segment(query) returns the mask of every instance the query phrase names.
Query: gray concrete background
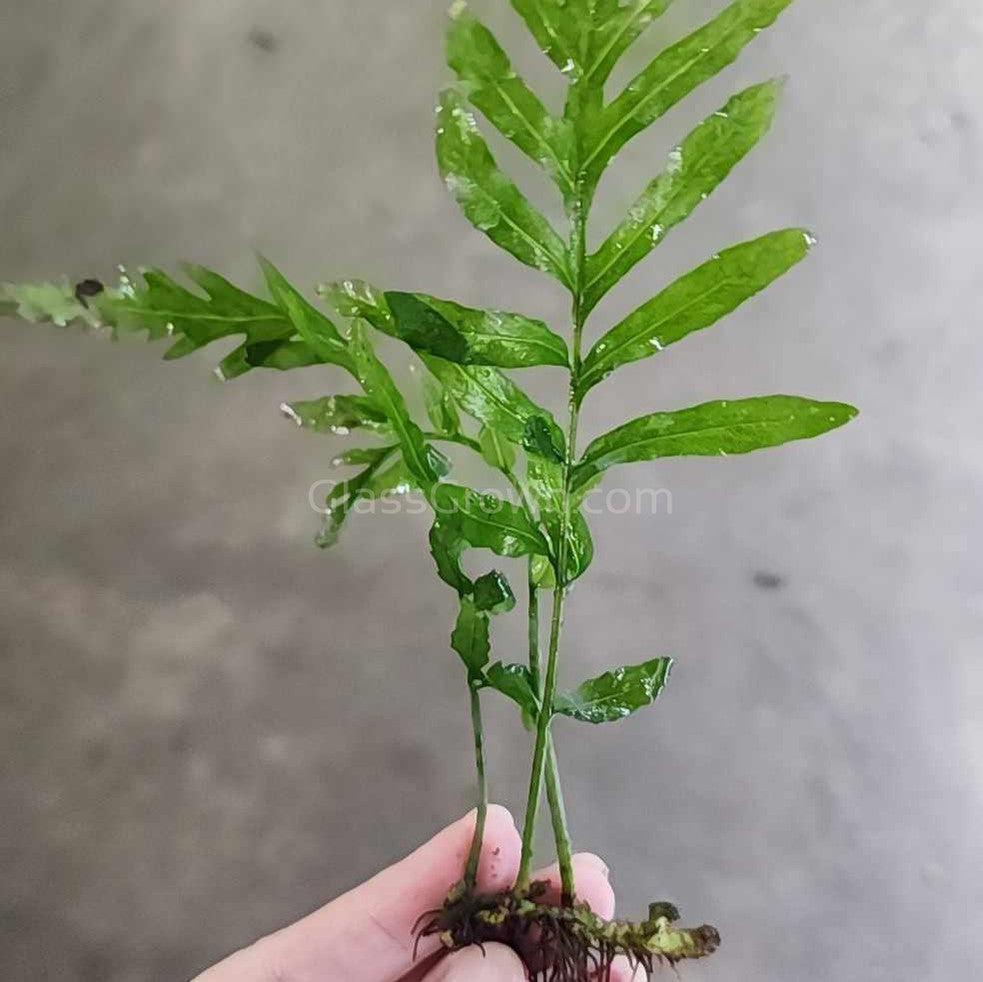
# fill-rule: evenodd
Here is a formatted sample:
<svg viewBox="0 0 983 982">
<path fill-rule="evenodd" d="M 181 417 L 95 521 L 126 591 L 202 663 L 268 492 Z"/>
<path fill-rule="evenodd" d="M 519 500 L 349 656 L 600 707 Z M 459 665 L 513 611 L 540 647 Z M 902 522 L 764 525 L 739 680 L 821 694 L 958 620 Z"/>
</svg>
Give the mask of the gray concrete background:
<svg viewBox="0 0 983 982">
<path fill-rule="evenodd" d="M 744 59 L 626 151 L 601 192 L 595 231 L 614 223 L 680 135 L 742 85 L 786 70 L 792 77 L 780 122 L 763 149 L 598 312 L 602 327 L 718 248 L 787 223 L 813 226 L 823 245 L 809 262 L 725 324 L 625 373 L 589 403 L 589 437 L 634 413 L 774 390 L 854 400 L 865 412 L 858 424 L 825 440 L 747 459 L 667 462 L 622 474 L 624 482 L 672 490 L 672 517 L 605 516 L 596 523 L 598 562 L 574 595 L 563 673 L 567 679 L 666 652 L 679 658 L 671 690 L 656 711 L 596 732 L 561 726 L 560 743 L 577 843 L 607 856 L 627 913 L 663 895 L 720 926 L 726 943 L 716 960 L 683 973 L 690 980 L 968 980 L 983 977 L 983 740 L 979 638 L 983 619 L 980 293 L 983 286 L 983 13 L 977 0 L 800 2 Z M 335 553 L 318 554 L 305 492 L 343 444 L 298 433 L 279 418 L 277 403 L 343 385 L 342 377 L 256 375 L 224 388 L 208 378 L 215 354 L 168 366 L 139 342 L 113 346 L 63 332 L 4 323 L 0 337 L 0 702 L 0 974 L 5 979 L 134 982 L 185 979 L 225 952 L 321 903 L 406 851 L 469 805 L 470 767 L 460 676 L 446 648 L 453 598 L 431 575 L 423 517 L 356 520 Z M 115 263 L 207 262 L 254 284 L 253 248 L 269 253 L 302 285 L 347 274 L 564 320 L 564 299 L 549 283 L 513 263 L 468 227 L 434 176 L 431 131 L 444 1 L 273 0 L 2 0 L 0 21 L 0 275 L 12 279 L 110 274 Z M 528 740 L 506 708 L 493 708 L 495 796 L 519 810 Z M 555 99 L 560 83 L 502 0 L 478 2 L 532 80 Z M 721 4 L 681 0 L 656 33 L 673 38 Z M 500 156 L 544 204 L 550 196 L 529 167 L 504 148 Z M 519 615 L 499 626 L 503 656 L 520 647 Z M 559 408 L 562 396 L 546 373 L 533 379 L 537 395 Z"/>
</svg>

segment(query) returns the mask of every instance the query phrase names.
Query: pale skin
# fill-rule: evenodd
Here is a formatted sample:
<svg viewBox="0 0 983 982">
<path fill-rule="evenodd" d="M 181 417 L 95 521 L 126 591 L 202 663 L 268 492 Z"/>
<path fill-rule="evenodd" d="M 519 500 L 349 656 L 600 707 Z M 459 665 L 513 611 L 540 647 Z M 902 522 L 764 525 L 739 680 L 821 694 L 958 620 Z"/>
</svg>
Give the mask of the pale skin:
<svg viewBox="0 0 983 982">
<path fill-rule="evenodd" d="M 510 949 L 495 944 L 443 955 L 435 938 L 424 940 L 414 961 L 414 924 L 423 912 L 440 906 L 450 889 L 459 881 L 472 838 L 474 813 L 441 831 L 411 855 L 302 920 L 259 941 L 206 971 L 195 982 L 396 982 L 523 982 L 528 978 L 520 960 Z M 490 806 L 478 875 L 478 889 L 490 893 L 511 887 L 518 872 L 521 848 L 520 837 L 510 813 L 499 806 Z M 603 918 L 613 917 L 615 900 L 605 863 L 592 854 L 574 856 L 578 896 Z M 554 866 L 535 876 L 552 884 L 549 902 L 559 902 L 559 874 Z M 627 965 L 618 964 L 611 982 L 630 982 L 634 978 Z"/>
</svg>

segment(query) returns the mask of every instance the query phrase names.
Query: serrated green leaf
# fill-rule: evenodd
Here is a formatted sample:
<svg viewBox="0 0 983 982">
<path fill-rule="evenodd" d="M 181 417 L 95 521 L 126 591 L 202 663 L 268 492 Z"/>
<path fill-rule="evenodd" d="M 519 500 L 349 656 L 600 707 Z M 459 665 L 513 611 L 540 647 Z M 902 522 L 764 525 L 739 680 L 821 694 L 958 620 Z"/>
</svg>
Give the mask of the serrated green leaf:
<svg viewBox="0 0 983 982">
<path fill-rule="evenodd" d="M 521 665 L 505 664 L 498 662 L 485 669 L 485 678 L 487 685 L 512 700 L 526 713 L 534 715 L 539 711 L 539 701 L 534 689 L 529 669 Z"/>
<path fill-rule="evenodd" d="M 385 295 L 393 320 L 384 329 L 419 350 L 459 364 L 469 364 L 511 369 L 550 365 L 569 367 L 569 353 L 565 341 L 540 321 L 504 311 L 475 309 L 427 295 L 390 292 Z"/>
<path fill-rule="evenodd" d="M 564 244 L 547 220 L 529 203 L 511 180 L 498 167 L 470 112 L 466 108 L 459 93 L 448 89 L 443 93 L 438 108 L 437 137 L 437 156 L 442 177 L 471 223 L 495 242 L 522 262 L 552 275 L 568 287 L 571 281 Z"/>
<path fill-rule="evenodd" d="M 490 660 L 490 628 L 489 615 L 481 611 L 468 599 L 462 599 L 456 625 L 451 637 L 451 647 L 459 655 L 467 670 L 472 683 L 483 679 L 483 670 Z"/>
<path fill-rule="evenodd" d="M 620 366 L 649 357 L 695 332 L 713 325 L 774 282 L 806 257 L 814 241 L 807 231 L 787 228 L 725 250 L 697 269 L 685 275 L 629 316 L 600 339 L 585 359 L 576 387 L 579 399 Z"/>
<path fill-rule="evenodd" d="M 353 429 L 363 428 L 376 432 L 386 432 L 389 428 L 388 418 L 370 398 L 350 395 L 335 395 L 314 400 L 285 403 L 281 406 L 282 411 L 299 426 L 320 433 L 347 435 Z"/>
<path fill-rule="evenodd" d="M 404 400 L 387 369 L 375 354 L 367 335 L 367 331 L 359 322 L 353 328 L 349 347 L 359 381 L 366 393 L 388 418 L 393 430 L 400 442 L 403 457 L 411 473 L 424 491 L 428 491 L 446 470 L 439 462 L 436 451 L 426 443 L 421 430 L 411 419 Z"/>
<path fill-rule="evenodd" d="M 485 425 L 492 428 L 509 440 L 535 454 L 545 453 L 552 459 L 564 452 L 565 442 L 562 431 L 548 412 L 535 404 L 514 382 L 495 368 L 476 366 L 462 366 L 427 355 L 420 355 L 428 369 L 441 383 L 459 408 Z M 543 447 L 538 446 L 538 439 L 545 433 L 550 434 Z M 530 421 L 536 419 L 542 422 L 530 426 Z"/>
<path fill-rule="evenodd" d="M 143 286 L 133 282 L 130 290 L 101 303 L 99 310 L 105 311 L 110 320 L 124 329 L 148 330 L 153 338 L 173 336 L 175 343 L 165 356 L 169 360 L 182 357 L 225 337 L 244 336 L 246 344 L 289 341 L 296 334 L 293 326 L 284 312 L 274 305 L 245 293 L 214 273 L 207 276 L 201 267 L 187 267 L 190 278 L 210 284 L 205 297 L 187 290 L 159 269 L 142 271 Z"/>
<path fill-rule="evenodd" d="M 425 406 L 428 417 L 436 432 L 447 435 L 458 435 L 461 430 L 461 421 L 456 407 L 452 399 L 441 384 L 433 377 L 429 375 L 425 377 L 423 389 Z"/>
<path fill-rule="evenodd" d="M 618 721 L 626 718 L 636 711 L 653 703 L 666 686 L 673 663 L 671 658 L 658 658 L 637 666 L 620 668 L 602 675 L 581 685 L 576 691 L 566 694 L 558 694 L 554 703 L 555 712 L 582 722 L 597 724 Z"/>
<path fill-rule="evenodd" d="M 481 494 L 467 488 L 451 484 L 440 484 L 433 490 L 433 506 L 439 517 L 440 524 L 453 530 L 472 547 L 489 549 L 499 555 L 512 557 L 542 555 L 548 554 L 548 544 L 523 509 L 493 495 Z"/>
<path fill-rule="evenodd" d="M 846 424 L 856 417 L 858 411 L 852 406 L 834 402 L 818 402 L 798 397 L 776 395 L 733 401 L 715 401 L 681 411 L 658 413 L 637 419 L 604 435 L 589 445 L 573 476 L 574 487 L 582 487 L 611 467 L 620 464 L 677 456 L 722 456 L 747 453 L 821 435 Z"/>
<path fill-rule="evenodd" d="M 474 603 L 477 610 L 493 614 L 507 613 L 514 609 L 517 602 L 507 578 L 500 571 L 494 570 L 476 579 L 474 584 L 473 597 Z"/>
<path fill-rule="evenodd" d="M 260 262 L 271 295 L 278 306 L 285 312 L 299 337 L 325 362 L 341 365 L 354 374 L 354 366 L 345 341 L 336 327 L 330 320 L 303 297 L 271 262 L 261 257 Z"/>
<path fill-rule="evenodd" d="M 516 452 L 515 447 L 493 428 L 483 426 L 479 434 L 478 440 L 483 459 L 493 468 L 506 473 L 512 473 L 516 460 Z"/>
<path fill-rule="evenodd" d="M 76 291 L 66 280 L 60 283 L 0 284 L 0 316 L 16 317 L 32 323 L 51 323 L 61 327 L 80 325 L 93 328 L 102 327 L 104 322 L 97 309 L 82 303 L 76 295 Z M 151 339 L 167 336 L 165 330 L 159 330 Z"/>
<path fill-rule="evenodd" d="M 746 45 L 762 30 L 772 24 L 793 0 L 736 0 L 711 22 L 666 50 L 638 75 L 616 99 L 592 120 L 584 135 L 586 150 L 581 169 L 591 186 L 595 185 L 609 162 L 631 138 L 641 132 L 700 85 L 734 61 Z"/>
<path fill-rule="evenodd" d="M 447 62 L 465 86 L 469 100 L 502 134 L 547 171 L 568 198 L 574 191 L 573 163 L 575 144 L 573 128 L 568 121 L 554 117 L 514 70 L 507 55 L 489 30 L 471 15 L 463 3 L 452 8 L 447 38 Z"/>
<path fill-rule="evenodd" d="M 778 79 L 750 88 L 733 97 L 723 108 L 706 119 L 671 153 L 667 169 L 651 183 L 632 207 L 626 219 L 587 262 L 585 310 L 591 311 L 608 291 L 661 242 L 672 228 L 689 216 L 701 202 L 707 198 L 768 131 L 773 121 L 783 83 Z"/>
</svg>

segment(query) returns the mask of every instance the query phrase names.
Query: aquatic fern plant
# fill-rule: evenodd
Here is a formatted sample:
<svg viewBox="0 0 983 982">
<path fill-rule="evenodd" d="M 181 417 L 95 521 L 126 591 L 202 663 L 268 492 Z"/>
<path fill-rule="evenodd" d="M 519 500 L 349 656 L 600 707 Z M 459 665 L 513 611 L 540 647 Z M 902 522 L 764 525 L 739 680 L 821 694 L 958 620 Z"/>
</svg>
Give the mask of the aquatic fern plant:
<svg viewBox="0 0 983 982">
<path fill-rule="evenodd" d="M 671 345 L 715 324 L 804 259 L 814 241 L 803 229 L 782 229 L 726 249 L 649 300 L 585 350 L 584 329 L 598 303 L 719 185 L 770 129 L 782 83 L 769 80 L 738 93 L 685 137 L 621 222 L 594 253 L 587 246 L 588 222 L 598 183 L 622 147 L 734 59 L 760 31 L 770 26 L 792 0 L 736 0 L 705 26 L 660 53 L 609 102 L 604 90 L 615 65 L 672 0 L 512 0 L 512 6 L 570 85 L 564 109 L 554 114 L 518 75 L 492 33 L 459 1 L 451 7 L 446 56 L 458 82 L 439 97 L 436 142 L 440 173 L 470 222 L 513 257 L 555 279 L 571 295 L 571 328 L 566 336 L 520 313 L 481 310 L 419 292 L 384 290 L 353 279 L 321 287 L 319 306 L 298 291 L 270 261 L 261 261 L 269 297 L 254 296 L 200 265 L 184 267 L 188 285 L 150 268 L 107 290 L 102 283 L 6 285 L 0 293 L 0 313 L 168 340 L 167 359 L 178 359 L 226 337 L 242 341 L 216 370 L 224 380 L 255 370 L 335 365 L 362 390 L 283 406 L 290 418 L 311 432 L 362 433 L 374 440 L 338 458 L 357 471 L 330 491 L 319 545 L 335 543 L 357 501 L 417 489 L 434 509 L 430 546 L 440 578 L 455 591 L 460 607 L 450 644 L 464 665 L 472 716 L 479 787 L 476 832 L 461 882 L 442 908 L 421 918 L 421 934 L 440 934 L 449 947 L 502 939 L 522 953 L 536 979 L 587 979 L 621 954 L 646 967 L 708 955 L 720 941 L 713 928 L 681 929 L 672 904 L 654 904 L 642 923 L 603 922 L 576 899 L 570 840 L 551 725 L 557 714 L 593 725 L 619 720 L 656 700 L 670 677 L 669 657 L 614 668 L 568 692 L 558 688 L 564 609 L 571 585 L 587 571 L 595 551 L 582 505 L 612 467 L 666 457 L 742 454 L 826 433 L 856 416 L 852 406 L 782 395 L 723 401 L 643 415 L 578 448 L 580 414 L 590 392 L 629 362 L 660 356 Z M 534 737 L 519 879 L 512 891 L 494 897 L 476 895 L 476 876 L 488 799 L 480 698 L 490 690 L 515 702 Z M 527 559 L 528 657 L 521 663 L 491 658 L 491 619 L 514 610 L 517 601 L 506 576 L 495 570 L 473 579 L 461 564 L 468 549 Z M 562 196 L 570 228 L 560 234 L 500 168 L 481 133 L 476 113 L 541 167 Z M 405 342 L 426 365 L 427 428 L 412 418 L 403 393 L 375 350 L 375 331 Z M 562 903 L 554 908 L 542 903 L 542 886 L 531 881 L 532 842 L 545 789 L 562 877 Z M 510 502 L 452 482 L 441 444 L 468 448 L 502 474 L 515 494 Z M 510 372 L 552 365 L 568 386 L 569 412 L 563 425 L 526 394 Z M 541 657 L 540 602 L 551 594 L 548 647 Z"/>
</svg>

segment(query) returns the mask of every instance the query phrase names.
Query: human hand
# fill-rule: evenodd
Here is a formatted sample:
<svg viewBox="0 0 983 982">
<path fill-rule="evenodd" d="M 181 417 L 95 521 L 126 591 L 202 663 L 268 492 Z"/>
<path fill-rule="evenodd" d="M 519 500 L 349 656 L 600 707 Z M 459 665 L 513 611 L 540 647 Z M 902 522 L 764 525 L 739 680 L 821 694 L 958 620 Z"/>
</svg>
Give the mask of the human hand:
<svg viewBox="0 0 983 982">
<path fill-rule="evenodd" d="M 459 881 L 473 835 L 474 813 L 444 830 L 405 859 L 297 923 L 253 944 L 204 973 L 195 982 L 432 982 L 522 982 L 528 977 L 520 959 L 507 947 L 492 944 L 444 955 L 436 938 L 423 939 L 415 961 L 413 928 L 420 915 L 441 905 L 452 887 Z M 478 877 L 478 889 L 493 893 L 509 888 L 517 877 L 521 839 L 509 812 L 494 805 L 489 810 Z M 602 918 L 614 916 L 614 897 L 605 864 L 595 855 L 582 854 L 574 857 L 578 895 Z M 536 875 L 536 879 L 551 882 L 552 902 L 559 901 L 558 873 L 555 866 Z M 617 964 L 610 982 L 628 982 L 633 977 L 627 965 Z"/>
</svg>

